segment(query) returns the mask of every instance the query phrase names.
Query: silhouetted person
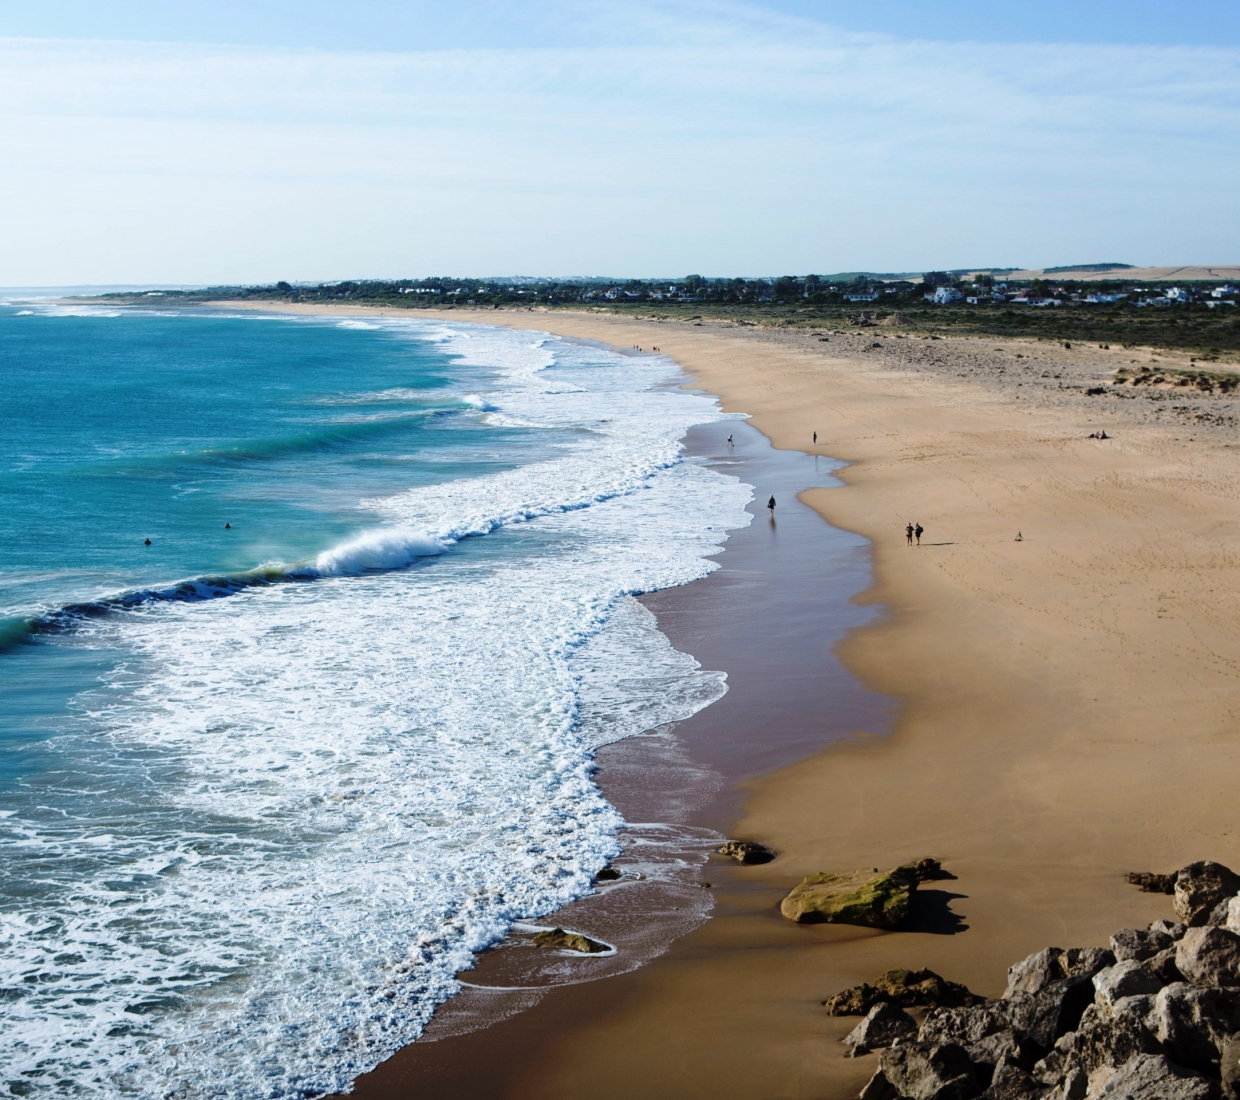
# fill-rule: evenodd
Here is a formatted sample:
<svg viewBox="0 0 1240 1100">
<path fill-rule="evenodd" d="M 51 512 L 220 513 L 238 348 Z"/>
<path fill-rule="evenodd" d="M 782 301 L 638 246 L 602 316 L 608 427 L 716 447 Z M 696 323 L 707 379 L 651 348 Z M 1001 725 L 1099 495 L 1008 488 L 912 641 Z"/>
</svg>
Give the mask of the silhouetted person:
<svg viewBox="0 0 1240 1100">
<path fill-rule="evenodd" d="M 916 540 L 916 545 L 920 546 L 920 539 L 924 530 L 920 523 L 917 523 L 914 529 L 914 533 Z"/>
<path fill-rule="evenodd" d="M 225 527 L 226 530 L 231 529 L 231 524 L 228 522 L 226 522 Z"/>
<path fill-rule="evenodd" d="M 907 524 L 905 531 L 906 531 L 907 545 L 913 545 L 914 533 L 914 527 L 911 522 Z"/>
<path fill-rule="evenodd" d="M 144 545 L 149 546 L 152 544 L 150 539 L 146 538 L 144 541 Z"/>
<path fill-rule="evenodd" d="M 817 438 L 817 434 L 815 430 L 813 433 L 813 442 L 816 446 Z"/>
<path fill-rule="evenodd" d="M 767 506 L 769 510 L 773 512 L 776 506 L 776 501 L 773 495 L 769 498 Z"/>
<path fill-rule="evenodd" d="M 733 436 L 730 434 L 727 438 L 727 444 L 732 447 L 733 444 Z"/>
</svg>

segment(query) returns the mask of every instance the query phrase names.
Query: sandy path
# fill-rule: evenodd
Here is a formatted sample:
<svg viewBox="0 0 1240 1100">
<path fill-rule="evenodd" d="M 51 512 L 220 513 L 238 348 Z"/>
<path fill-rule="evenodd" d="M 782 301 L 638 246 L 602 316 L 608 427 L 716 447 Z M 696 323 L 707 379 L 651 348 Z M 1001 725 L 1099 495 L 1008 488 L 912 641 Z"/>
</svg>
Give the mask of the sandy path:
<svg viewBox="0 0 1240 1100">
<path fill-rule="evenodd" d="M 512 1095 L 548 1097 L 851 1097 L 873 1060 L 845 1061 L 834 1042 L 844 1021 L 826 1021 L 817 1003 L 824 995 L 894 965 L 929 966 L 986 994 L 1000 993 L 1007 964 L 1041 946 L 1099 943 L 1117 926 L 1167 915 L 1166 899 L 1139 894 L 1121 880 L 1126 869 L 1168 870 L 1198 857 L 1240 865 L 1236 807 L 1240 776 L 1236 713 L 1240 695 L 1240 461 L 1227 423 L 1193 430 L 1180 418 L 1163 427 L 1140 402 L 1110 401 L 1104 408 L 1069 387 L 1020 389 L 979 372 L 913 368 L 905 359 L 709 326 L 646 323 L 586 314 L 486 313 L 474 318 L 643 347 L 657 344 L 780 446 L 806 449 L 816 429 L 821 452 L 851 461 L 843 488 L 815 491 L 807 500 L 831 522 L 874 540 L 877 583 L 869 597 L 889 607 L 887 620 L 850 637 L 842 656 L 867 685 L 901 700 L 895 735 L 837 747 L 755 782 L 740 833 L 769 841 L 783 858 L 744 874 L 765 887 L 750 907 L 712 921 L 676 961 L 651 967 L 641 989 L 602 1022 L 569 1031 Z M 769 905 L 805 872 L 897 863 L 923 854 L 941 858 L 956 875 L 948 908 L 969 929 L 959 934 L 846 934 L 838 929 L 795 929 L 771 915 Z M 904 521 L 926 525 L 921 549 L 905 547 Z M 1080 369 L 1106 375 L 1107 355 L 1098 352 Z M 950 367 L 956 353 L 947 341 L 937 352 Z M 1089 440 L 1101 420 L 1113 440 Z"/>
</svg>

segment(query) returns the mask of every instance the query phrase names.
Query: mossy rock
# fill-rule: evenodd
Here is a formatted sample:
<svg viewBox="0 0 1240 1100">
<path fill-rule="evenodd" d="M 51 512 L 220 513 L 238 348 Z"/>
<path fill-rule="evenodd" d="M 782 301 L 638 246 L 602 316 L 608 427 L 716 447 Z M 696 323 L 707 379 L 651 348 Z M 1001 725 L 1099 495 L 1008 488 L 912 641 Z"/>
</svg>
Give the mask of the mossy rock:
<svg viewBox="0 0 1240 1100">
<path fill-rule="evenodd" d="M 828 1014 L 833 1016 L 864 1015 L 876 1004 L 884 1002 L 904 1008 L 913 1007 L 968 1007 L 984 1003 L 984 998 L 970 992 L 964 985 L 949 981 L 929 969 L 913 970 L 898 968 L 887 972 L 875 980 L 874 984 L 864 983 L 834 995 L 823 1002 Z"/>
<path fill-rule="evenodd" d="M 585 954 L 601 953 L 610 950 L 609 946 L 578 933 L 566 931 L 560 927 L 536 933 L 532 938 L 533 943 L 540 947 L 552 947 L 566 949 Z"/>
<path fill-rule="evenodd" d="M 891 930 L 898 928 L 909 915 L 912 894 L 920 880 L 915 865 L 904 865 L 882 875 L 875 868 L 861 869 L 849 873 L 833 872 L 808 875 L 780 904 L 783 917 L 798 923 L 842 923 Z"/>
</svg>

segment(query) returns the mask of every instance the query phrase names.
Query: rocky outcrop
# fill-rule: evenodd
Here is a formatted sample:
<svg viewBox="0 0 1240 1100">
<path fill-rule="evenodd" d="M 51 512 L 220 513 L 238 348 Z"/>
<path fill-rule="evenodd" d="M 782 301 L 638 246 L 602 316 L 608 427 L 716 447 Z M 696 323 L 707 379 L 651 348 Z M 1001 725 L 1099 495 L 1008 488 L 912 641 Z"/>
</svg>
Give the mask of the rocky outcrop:
<svg viewBox="0 0 1240 1100">
<path fill-rule="evenodd" d="M 769 863 L 775 859 L 775 853 L 767 846 L 758 842 L 733 840 L 727 842 L 717 849 L 718 853 L 732 859 L 741 864 L 752 865 Z"/>
<path fill-rule="evenodd" d="M 806 876 L 781 903 L 781 912 L 785 918 L 800 923 L 843 923 L 889 930 L 897 929 L 909 915 L 912 895 L 920 882 L 947 876 L 937 860 L 923 859 L 916 862 L 899 866 L 884 874 L 879 873 L 876 868 L 864 868 L 849 872 L 823 872 Z"/>
<path fill-rule="evenodd" d="M 919 1030 L 916 1021 L 902 1009 L 885 1000 L 872 1007 L 862 1021 L 843 1041 L 851 1048 L 850 1055 L 856 1057 L 875 1050 L 891 1046 L 896 1039 L 914 1037 Z"/>
<path fill-rule="evenodd" d="M 963 985 L 946 980 L 929 969 L 918 970 L 894 969 L 877 978 L 873 984 L 864 983 L 834 995 L 823 1002 L 829 1016 L 864 1015 L 876 1004 L 888 1003 L 902 1008 L 975 1005 L 983 1003 L 985 999 L 972 993 Z"/>
<path fill-rule="evenodd" d="M 1174 894 L 1176 875 L 1150 872 L 1129 872 L 1126 877 L 1127 882 L 1138 887 L 1144 892 L 1170 894 Z"/>
<path fill-rule="evenodd" d="M 532 942 L 539 947 L 561 948 L 585 954 L 592 954 L 606 952 L 612 949 L 606 944 L 592 939 L 582 934 L 568 931 L 560 927 L 540 932 L 532 937 Z"/>
<path fill-rule="evenodd" d="M 1196 863 L 1174 875 L 1176 920 L 1158 920 L 1145 929 L 1120 929 L 1111 938 L 1111 948 L 1044 949 L 1011 966 L 1003 997 L 929 1010 L 914 1039 L 895 1034 L 880 1055 L 879 1069 L 862 1094 L 863 1100 L 949 1100 L 1240 1100 L 1240 878 L 1219 864 Z M 856 987 L 825 1002 L 838 1015 L 879 995 L 879 983 L 891 988 L 890 1000 L 918 984 L 910 979 L 921 972 L 895 971 L 904 978 Z"/>
</svg>

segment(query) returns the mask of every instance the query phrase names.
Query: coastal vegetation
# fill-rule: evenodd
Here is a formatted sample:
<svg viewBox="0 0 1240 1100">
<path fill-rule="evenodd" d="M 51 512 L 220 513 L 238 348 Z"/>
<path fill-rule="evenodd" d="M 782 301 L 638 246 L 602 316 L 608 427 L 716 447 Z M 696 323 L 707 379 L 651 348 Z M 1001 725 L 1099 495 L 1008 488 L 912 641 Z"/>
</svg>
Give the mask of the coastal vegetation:
<svg viewBox="0 0 1240 1100">
<path fill-rule="evenodd" d="M 1174 286 L 1121 280 L 1010 279 L 1003 271 L 931 272 L 918 275 L 853 273 L 762 278 L 706 278 L 698 275 L 664 280 L 427 278 L 419 280 L 365 280 L 304 285 L 285 282 L 259 286 L 223 286 L 107 296 L 133 303 L 162 299 L 185 304 L 210 301 L 268 301 L 298 304 L 339 304 L 419 310 L 524 308 L 588 310 L 649 319 L 818 330 L 819 336 L 877 325 L 893 330 L 896 336 L 994 336 L 1173 349 L 1210 361 L 1240 359 L 1240 310 L 1235 289 L 1215 283 L 1180 283 Z"/>
</svg>

